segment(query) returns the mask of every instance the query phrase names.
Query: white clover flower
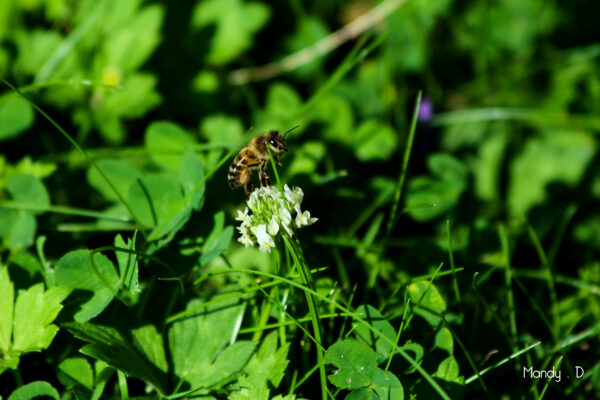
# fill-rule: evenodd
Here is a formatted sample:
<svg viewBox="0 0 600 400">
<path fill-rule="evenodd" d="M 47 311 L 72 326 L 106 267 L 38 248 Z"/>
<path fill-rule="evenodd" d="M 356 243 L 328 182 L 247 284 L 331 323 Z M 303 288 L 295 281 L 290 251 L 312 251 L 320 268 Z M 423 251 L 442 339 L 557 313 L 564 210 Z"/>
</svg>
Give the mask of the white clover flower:
<svg viewBox="0 0 600 400">
<path fill-rule="evenodd" d="M 241 225 L 238 228 L 240 235 L 238 241 L 248 247 L 258 243 L 260 251 L 269 252 L 275 245 L 275 236 L 283 231 L 291 237 L 294 233 L 292 228 L 299 228 L 310 225 L 317 221 L 317 218 L 311 218 L 308 211 L 302 211 L 300 206 L 304 196 L 303 191 L 297 187 L 291 189 L 285 184 L 283 195 L 276 187 L 262 187 L 252 192 L 247 202 L 247 206 L 242 213 L 238 209 L 236 220 L 241 221 Z M 293 209 L 296 217 L 291 217 Z"/>
</svg>

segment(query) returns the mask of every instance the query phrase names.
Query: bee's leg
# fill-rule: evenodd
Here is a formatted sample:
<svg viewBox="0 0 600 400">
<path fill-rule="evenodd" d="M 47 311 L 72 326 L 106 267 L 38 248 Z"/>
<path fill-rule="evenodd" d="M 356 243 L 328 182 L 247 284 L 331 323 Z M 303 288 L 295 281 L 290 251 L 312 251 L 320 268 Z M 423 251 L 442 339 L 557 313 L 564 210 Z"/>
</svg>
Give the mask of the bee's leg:
<svg viewBox="0 0 600 400">
<path fill-rule="evenodd" d="M 253 186 L 252 182 L 247 183 L 244 188 L 245 190 L 245 192 L 249 197 L 253 190 Z"/>
<path fill-rule="evenodd" d="M 253 190 L 253 186 L 252 184 L 250 171 L 248 169 L 244 169 L 240 175 L 240 183 L 244 185 L 245 193 L 249 196 Z"/>
<path fill-rule="evenodd" d="M 271 185 L 271 181 L 269 176 L 266 170 L 267 162 L 268 161 L 265 161 L 260 164 L 259 169 L 259 176 L 260 182 L 262 187 L 270 187 Z"/>
<path fill-rule="evenodd" d="M 277 156 L 278 155 L 273 154 L 274 161 L 280 166 L 282 166 L 283 165 L 281 161 Z"/>
</svg>

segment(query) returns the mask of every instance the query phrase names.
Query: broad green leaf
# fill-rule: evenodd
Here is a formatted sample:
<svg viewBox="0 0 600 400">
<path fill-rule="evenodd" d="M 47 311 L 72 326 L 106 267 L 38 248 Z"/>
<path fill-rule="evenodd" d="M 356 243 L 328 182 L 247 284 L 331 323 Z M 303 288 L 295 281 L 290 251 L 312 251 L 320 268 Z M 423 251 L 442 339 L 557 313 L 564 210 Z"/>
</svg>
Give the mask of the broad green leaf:
<svg viewBox="0 0 600 400">
<path fill-rule="evenodd" d="M 381 123 L 374 119 L 368 119 L 361 123 L 356 130 L 354 134 L 354 141 L 353 145 L 355 149 L 356 157 L 361 161 L 365 162 L 381 160 L 388 160 L 396 150 L 398 140 L 397 133 L 389 126 Z"/>
<path fill-rule="evenodd" d="M 456 206 L 461 195 L 467 186 L 468 170 L 459 160 L 448 154 L 442 153 L 438 153 L 429 157 L 428 162 L 428 167 L 434 176 L 418 176 L 410 180 L 408 184 L 406 200 L 406 206 L 409 210 L 409 214 L 418 221 L 427 221 L 442 215 L 452 208 Z"/>
<path fill-rule="evenodd" d="M 364 343 L 354 340 L 344 340 L 333 344 L 326 352 L 324 359 L 325 363 L 333 364 L 340 369 L 333 374 L 328 376 L 329 381 L 337 387 L 344 389 L 355 389 L 368 386 L 371 382 L 371 376 L 376 367 L 378 362 L 376 353 Z"/>
<path fill-rule="evenodd" d="M 163 121 L 161 122 L 155 122 L 150 125 L 146 131 L 145 138 L 145 147 L 149 152 L 153 161 L 160 166 L 170 171 L 177 171 L 181 164 L 182 154 L 195 144 L 193 137 L 186 131 L 174 123 Z"/>
<path fill-rule="evenodd" d="M 268 399 L 269 387 L 277 389 L 284 375 L 285 370 L 289 362 L 287 359 L 290 343 L 287 343 L 278 349 L 277 344 L 278 333 L 274 330 L 265 337 L 258 350 L 252 357 L 244 369 L 246 375 L 239 378 L 238 382 L 241 389 L 236 396 L 233 392 L 230 398 L 232 400 L 253 399 L 258 397 L 260 393 L 266 393 Z"/>
<path fill-rule="evenodd" d="M 75 320 L 79 322 L 85 322 L 95 317 L 106 308 L 117 292 L 119 287 L 119 278 L 112 262 L 105 256 L 99 253 L 93 254 L 93 265 L 91 261 L 91 256 L 92 252 L 89 250 L 79 250 L 68 253 L 57 262 L 55 269 L 56 284 L 62 287 L 85 290 L 93 292 L 93 296 L 80 305 L 80 309 L 75 315 Z"/>
<path fill-rule="evenodd" d="M 294 151 L 294 155 L 286 169 L 286 176 L 292 177 L 292 176 L 300 174 L 310 174 L 315 172 L 319 163 L 327 153 L 327 149 L 323 142 L 319 141 L 308 141 L 303 143 L 299 148 Z"/>
<path fill-rule="evenodd" d="M 223 211 L 219 211 L 213 216 L 214 222 L 213 229 L 206 240 L 206 242 L 203 247 L 202 255 L 200 261 L 201 265 L 205 265 L 207 264 L 225 250 L 228 246 L 233 236 L 233 227 L 229 226 L 224 228 L 225 215 Z"/>
<path fill-rule="evenodd" d="M 345 400 L 381 400 L 381 399 L 373 390 L 366 388 L 360 388 L 362 389 L 355 390 L 349 393 L 344 399 Z"/>
<path fill-rule="evenodd" d="M 16 33 L 16 44 L 18 48 L 18 58 L 14 67 L 24 74 L 32 76 L 37 74 L 40 69 L 65 40 L 60 35 L 56 30 L 48 29 L 33 29 L 29 30 L 23 29 Z"/>
<path fill-rule="evenodd" d="M 129 189 L 127 199 L 134 212 L 136 221 L 144 226 L 153 227 L 169 222 L 172 217 L 178 214 L 182 210 L 183 204 L 183 199 L 180 187 L 171 179 L 163 176 L 153 175 L 146 175 L 140 179 L 136 180 Z"/>
<path fill-rule="evenodd" d="M 442 314 L 446 309 L 446 304 L 440 293 L 434 284 L 426 281 L 414 282 L 408 286 L 408 293 L 412 303 L 415 307 L 415 313 L 423 317 L 431 326 L 437 326 L 441 323 L 441 319 L 435 314 Z"/>
<path fill-rule="evenodd" d="M 115 250 L 115 255 L 117 260 L 121 285 L 131 296 L 139 290 L 138 271 L 138 263 L 137 256 L 135 253 L 134 241 L 129 237 L 126 244 L 122 237 L 119 233 L 115 238 L 114 243 L 115 247 L 123 249 L 128 249 L 130 252 Z"/>
<path fill-rule="evenodd" d="M 535 205 L 546 200 L 547 194 L 546 189 L 549 184 L 554 183 L 563 184 L 571 188 L 576 186 L 583 177 L 584 172 L 594 156 L 597 148 L 594 138 L 586 132 L 578 131 L 562 131 L 557 130 L 547 132 L 540 137 L 529 138 L 522 152 L 516 156 L 511 166 L 508 190 L 508 202 L 510 210 L 513 214 L 525 214 Z"/>
<path fill-rule="evenodd" d="M 205 117 L 202 121 L 200 127 L 200 131 L 205 138 L 210 142 L 231 146 L 242 145 L 245 143 L 241 143 L 244 133 L 244 128 L 239 118 L 229 116 L 225 114 L 215 114 Z"/>
<path fill-rule="evenodd" d="M 285 43 L 289 54 L 299 51 L 311 46 L 328 35 L 329 31 L 326 24 L 319 18 L 311 15 L 307 15 L 295 21 L 296 30 Z M 311 74 L 318 72 L 318 68 L 323 62 L 323 58 L 319 57 L 315 57 L 312 61 L 293 71 L 293 73 L 305 78 L 309 78 Z"/>
<path fill-rule="evenodd" d="M 363 319 L 379 332 L 382 336 L 377 335 L 367 328 L 364 324 L 356 322 L 354 324 L 355 328 L 354 333 L 358 338 L 364 342 L 376 352 L 378 357 L 378 364 L 388 359 L 394 347 L 382 337 L 384 337 L 394 343 L 397 334 L 391 324 L 380 314 L 378 310 L 368 305 L 361 305 L 356 311 L 357 315 Z"/>
<path fill-rule="evenodd" d="M 135 340 L 136 347 L 140 349 L 152 364 L 156 365 L 161 371 L 166 372 L 168 369 L 168 364 L 166 358 L 162 336 L 159 334 L 154 325 L 146 325 L 132 330 L 132 334 Z"/>
<path fill-rule="evenodd" d="M 233 117 L 220 113 L 207 116 L 202 121 L 199 128 L 202 135 L 208 142 L 217 146 L 216 149 L 204 154 L 203 159 L 206 171 L 212 169 L 218 162 L 223 155 L 223 150 L 240 149 L 245 145 L 244 140 L 244 128 L 239 118 Z"/>
<path fill-rule="evenodd" d="M 294 87 L 288 84 L 276 82 L 270 85 L 267 92 L 266 99 L 265 111 L 259 115 L 259 122 L 256 128 L 256 134 L 273 129 L 286 130 L 293 127 L 293 115 L 290 114 L 290 110 L 299 110 L 302 104 L 302 99 Z"/>
<path fill-rule="evenodd" d="M 377 367 L 372 374 L 372 387 L 378 395 L 380 399 L 391 400 L 403 400 L 404 398 L 403 386 L 396 376 L 392 372 L 383 370 Z"/>
<path fill-rule="evenodd" d="M 169 235 L 160 245 L 164 245 L 169 242 L 177 231 L 183 227 L 190 217 L 192 212 L 191 208 L 183 208 L 176 213 L 171 215 L 170 219 L 163 220 L 161 224 L 155 228 L 152 232 L 148 237 L 148 241 L 154 241 Z"/>
<path fill-rule="evenodd" d="M 123 141 L 126 132 L 121 120 L 125 118 L 138 118 L 142 116 L 161 102 L 161 98 L 156 89 L 157 80 L 156 76 L 145 73 L 132 73 L 122 77 L 122 82 L 119 78 L 123 71 L 114 71 L 115 78 L 102 78 L 103 83 L 111 85 L 120 85 L 119 89 L 97 88 L 98 107 L 92 110 L 94 120 L 104 138 L 111 143 L 119 143 Z"/>
<path fill-rule="evenodd" d="M 92 395 L 92 391 L 94 384 L 94 378 L 92 369 L 88 361 L 81 357 L 74 357 L 63 360 L 58 366 L 58 371 L 57 376 L 60 382 L 68 389 L 73 391 L 78 399 L 90 399 Z"/>
<path fill-rule="evenodd" d="M 333 141 L 341 142 L 350 146 L 354 145 L 355 141 L 353 129 L 354 125 L 354 120 L 353 111 L 349 102 L 344 98 L 336 94 L 329 93 L 325 95 L 319 100 L 318 107 L 314 108 L 311 114 L 316 121 L 324 124 L 325 126 L 323 133 L 324 138 Z"/>
<path fill-rule="evenodd" d="M 500 198 L 500 183 L 502 162 L 505 156 L 505 149 L 508 144 L 508 127 L 503 125 L 498 125 L 487 139 L 483 142 L 479 148 L 477 157 L 471 162 L 471 171 L 473 171 L 476 195 L 482 200 L 487 201 L 493 201 Z"/>
<path fill-rule="evenodd" d="M 11 344 L 13 321 L 14 291 L 14 286 L 8 274 L 8 267 L 0 265 L 0 351 L 6 353 L 11 348 Z"/>
<path fill-rule="evenodd" d="M 18 95 L 16 94 L 9 94 L 0 97 L 0 141 L 8 139 L 16 136 L 30 127 L 33 121 L 34 116 L 33 111 L 29 103 Z"/>
<path fill-rule="evenodd" d="M 68 322 L 62 325 L 76 337 L 88 343 L 79 351 L 89 356 L 105 362 L 116 369 L 121 370 L 131 376 L 141 379 L 155 387 L 160 393 L 164 393 L 167 378 L 165 370 L 161 369 L 165 367 L 164 354 L 157 348 L 159 336 L 154 329 L 146 327 L 139 328 L 133 335 L 124 336 L 114 328 L 87 323 Z M 153 363 L 150 357 L 160 362 L 160 366 Z"/>
<path fill-rule="evenodd" d="M 437 370 L 433 376 L 442 379 L 446 381 L 455 382 L 461 384 L 464 382 L 464 378 L 459 376 L 460 372 L 458 363 L 452 355 L 442 361 L 438 366 Z"/>
<path fill-rule="evenodd" d="M 58 327 L 52 323 L 62 308 L 62 302 L 71 292 L 68 288 L 54 287 L 44 291 L 43 283 L 39 283 L 23 291 L 19 291 L 15 305 L 14 311 L 13 334 L 13 350 L 22 352 L 39 351 L 48 347 L 52 341 L 58 330 Z"/>
<path fill-rule="evenodd" d="M 28 247 L 33 243 L 34 238 L 37 225 L 35 217 L 32 213 L 25 211 L 15 211 L 14 210 L 10 225 L 10 230 L 7 239 L 8 247 L 15 253 L 19 252 Z"/>
<path fill-rule="evenodd" d="M 32 255 L 28 253 L 22 253 L 14 256 L 10 263 L 19 267 L 24 271 L 26 271 L 30 280 L 34 280 L 36 274 L 44 274 L 45 272 L 37 258 Z"/>
<path fill-rule="evenodd" d="M 238 341 L 228 346 L 233 337 L 238 319 L 242 316 L 243 310 L 242 305 L 236 304 L 235 300 L 227 300 L 204 307 L 199 300 L 192 300 L 188 305 L 187 309 L 191 316 L 174 323 L 169 332 L 169 345 L 175 374 L 188 382 L 192 388 L 203 387 L 211 387 L 218 384 L 223 384 L 244 368 L 256 346 L 253 342 Z"/>
<path fill-rule="evenodd" d="M 179 173 L 179 178 L 183 191 L 183 193 L 186 198 L 191 195 L 191 198 L 188 205 L 197 211 L 201 208 L 204 202 L 205 191 L 204 174 L 204 169 L 200 160 L 197 154 L 191 151 L 187 151 L 182 155 Z"/>
<path fill-rule="evenodd" d="M 6 188 L 15 202 L 19 203 L 25 207 L 32 207 L 31 213 L 37 214 L 41 212 L 36 210 L 47 208 L 50 204 L 50 201 L 48 193 L 42 182 L 37 178 L 32 175 L 24 174 L 19 174 L 8 179 L 6 183 Z"/>
<path fill-rule="evenodd" d="M 129 163 L 121 160 L 103 159 L 95 162 L 96 166 L 105 174 L 107 178 L 122 196 L 126 195 L 133 181 L 141 177 L 141 172 L 135 167 Z M 117 195 L 94 166 L 89 166 L 87 173 L 87 179 L 90 185 L 100 192 L 104 198 L 110 201 L 119 201 Z"/>
<path fill-rule="evenodd" d="M 61 381 L 65 386 L 70 385 L 71 387 L 77 384 L 79 384 L 89 389 L 93 389 L 93 384 L 94 378 L 92 369 L 87 359 L 80 357 L 74 357 L 72 358 L 68 358 L 62 361 L 58 366 L 59 372 L 63 374 Z M 61 377 L 59 374 L 59 380 Z"/>
<path fill-rule="evenodd" d="M 211 48 L 208 55 L 208 62 L 218 65 L 228 63 L 252 45 L 253 36 L 266 22 L 269 16 L 269 8 L 262 3 L 239 0 L 206 0 L 197 3 L 192 15 L 192 23 L 195 28 L 202 28 L 214 24 L 216 28 L 211 44 Z"/>
<path fill-rule="evenodd" d="M 449 355 L 453 354 L 454 347 L 454 343 L 452 335 L 449 329 L 445 327 L 441 327 L 436 334 L 434 347 L 447 351 Z"/>
<path fill-rule="evenodd" d="M 60 400 L 59 394 L 55 388 L 47 382 L 41 381 L 37 381 L 27 384 L 16 390 L 8 397 L 8 400 L 30 400 L 41 397 L 49 397 L 55 400 Z"/>
<path fill-rule="evenodd" d="M 149 57 L 160 42 L 160 32 L 163 16 L 163 9 L 159 4 L 154 4 L 143 8 L 135 13 L 126 23 L 118 27 L 103 42 L 102 53 L 104 65 L 120 68 L 124 71 L 134 70 L 140 67 Z"/>
</svg>

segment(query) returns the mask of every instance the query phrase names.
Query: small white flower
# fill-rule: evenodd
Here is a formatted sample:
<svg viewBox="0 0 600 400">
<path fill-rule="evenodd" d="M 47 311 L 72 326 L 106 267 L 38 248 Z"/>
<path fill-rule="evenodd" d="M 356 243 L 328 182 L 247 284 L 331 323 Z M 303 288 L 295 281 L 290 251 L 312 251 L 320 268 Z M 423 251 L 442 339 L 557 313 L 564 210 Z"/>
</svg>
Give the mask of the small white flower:
<svg viewBox="0 0 600 400">
<path fill-rule="evenodd" d="M 266 224 L 262 224 L 251 228 L 251 230 L 255 236 L 259 245 L 259 249 L 263 252 L 270 252 L 272 247 L 276 247 L 273 239 L 266 231 Z"/>
<path fill-rule="evenodd" d="M 269 235 L 274 236 L 278 233 L 279 229 L 279 224 L 277 223 L 277 219 L 275 215 L 273 215 L 269 224 L 267 228 Z"/>
<path fill-rule="evenodd" d="M 235 219 L 239 221 L 245 222 L 249 220 L 250 218 L 250 216 L 248 214 L 248 208 L 246 207 L 243 213 L 241 211 L 237 210 L 237 216 Z"/>
<path fill-rule="evenodd" d="M 238 241 L 248 247 L 258 243 L 260 251 L 269 252 L 275 245 L 274 237 L 283 230 L 290 236 L 294 235 L 292 222 L 295 228 L 299 228 L 310 225 L 318 220 L 310 217 L 309 211 L 302 211 L 300 206 L 304 195 L 302 190 L 295 186 L 292 190 L 285 184 L 283 195 L 276 187 L 262 187 L 252 192 L 247 202 L 247 206 L 243 212 L 237 210 L 237 220 L 242 222 L 238 228 L 240 235 Z M 296 217 L 291 216 L 293 211 Z"/>
<path fill-rule="evenodd" d="M 310 215 L 309 211 L 305 211 L 302 213 L 298 213 L 296 217 L 295 222 L 297 227 L 300 228 L 304 226 L 308 226 L 312 224 L 317 221 L 317 218 L 311 218 Z"/>
</svg>

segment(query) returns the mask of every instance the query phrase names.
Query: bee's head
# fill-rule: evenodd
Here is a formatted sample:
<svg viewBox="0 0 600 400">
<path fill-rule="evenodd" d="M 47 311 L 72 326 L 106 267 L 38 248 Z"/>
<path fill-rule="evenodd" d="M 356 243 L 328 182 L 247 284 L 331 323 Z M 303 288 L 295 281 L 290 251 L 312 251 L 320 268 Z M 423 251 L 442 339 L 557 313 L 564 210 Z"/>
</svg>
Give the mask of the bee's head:
<svg viewBox="0 0 600 400">
<path fill-rule="evenodd" d="M 283 135 L 278 131 L 271 131 L 268 136 L 267 143 L 272 151 L 275 153 L 283 153 L 287 152 L 287 146 Z"/>
</svg>

